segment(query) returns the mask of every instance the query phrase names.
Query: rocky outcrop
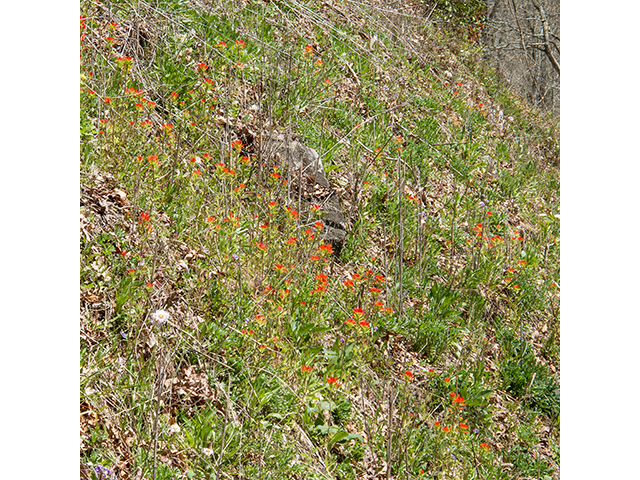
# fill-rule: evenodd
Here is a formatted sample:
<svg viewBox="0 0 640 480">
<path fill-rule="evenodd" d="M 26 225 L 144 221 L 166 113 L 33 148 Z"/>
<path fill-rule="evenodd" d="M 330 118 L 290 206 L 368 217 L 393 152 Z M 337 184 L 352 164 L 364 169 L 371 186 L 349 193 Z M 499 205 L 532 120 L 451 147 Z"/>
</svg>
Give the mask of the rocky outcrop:
<svg viewBox="0 0 640 480">
<path fill-rule="evenodd" d="M 321 157 L 317 151 L 302 144 L 298 140 L 287 141 L 286 136 L 273 130 L 267 134 L 266 128 L 260 136 L 257 127 L 238 121 L 234 121 L 227 117 L 220 116 L 215 119 L 216 124 L 224 125 L 232 131 L 242 143 L 246 152 L 256 154 L 260 151 L 262 158 L 267 158 L 288 169 L 292 199 L 304 203 L 305 211 L 309 211 L 309 207 L 316 204 L 320 207 L 320 219 L 323 223 L 322 238 L 331 244 L 335 257 L 339 256 L 345 242 L 347 233 L 347 223 L 343 215 L 339 198 L 327 179 Z M 247 115 L 254 120 L 254 115 L 258 114 L 258 107 L 254 106 L 247 111 Z"/>
<path fill-rule="evenodd" d="M 315 204 L 319 206 L 321 219 L 324 226 L 322 230 L 322 238 L 331 244 L 335 257 L 339 256 L 345 241 L 347 232 L 347 225 L 341 210 L 340 201 L 327 179 L 320 155 L 316 150 L 303 145 L 299 141 L 281 142 L 276 153 L 282 164 L 287 165 L 289 171 L 291 188 L 294 194 L 309 207 Z"/>
</svg>

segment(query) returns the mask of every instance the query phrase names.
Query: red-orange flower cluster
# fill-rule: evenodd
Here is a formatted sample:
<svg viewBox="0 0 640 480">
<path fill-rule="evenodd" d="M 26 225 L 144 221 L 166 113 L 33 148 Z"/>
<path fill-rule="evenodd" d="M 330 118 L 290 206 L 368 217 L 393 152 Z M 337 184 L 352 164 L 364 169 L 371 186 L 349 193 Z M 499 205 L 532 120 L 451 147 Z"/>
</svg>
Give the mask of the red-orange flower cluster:
<svg viewBox="0 0 640 480">
<path fill-rule="evenodd" d="M 238 153 L 242 150 L 243 146 L 242 142 L 238 140 L 236 140 L 232 142 L 232 149 Z"/>
<path fill-rule="evenodd" d="M 330 244 L 327 243 L 320 246 L 317 250 L 321 252 L 324 251 L 328 254 L 334 253 L 333 252 L 333 250 Z"/>
<path fill-rule="evenodd" d="M 452 397 L 452 402 L 457 405 L 458 408 L 462 408 L 466 406 L 465 399 L 461 396 L 460 396 L 454 392 L 451 392 L 450 396 Z"/>
</svg>

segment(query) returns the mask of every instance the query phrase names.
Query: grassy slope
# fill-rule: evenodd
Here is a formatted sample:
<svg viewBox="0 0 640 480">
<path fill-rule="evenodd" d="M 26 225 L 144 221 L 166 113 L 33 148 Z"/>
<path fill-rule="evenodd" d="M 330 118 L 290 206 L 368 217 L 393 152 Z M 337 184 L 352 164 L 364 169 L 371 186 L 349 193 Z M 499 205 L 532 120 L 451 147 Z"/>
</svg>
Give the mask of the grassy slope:
<svg viewBox="0 0 640 480">
<path fill-rule="evenodd" d="M 395 14 L 393 7 L 373 2 L 213 1 L 163 1 L 82 3 L 81 170 L 81 463 L 108 467 L 123 478 L 375 478 L 559 478 L 559 220 L 558 136 L 553 122 L 495 86 L 491 73 L 482 69 L 479 49 L 443 28 L 416 3 Z M 267 138 L 270 133 L 288 134 L 320 152 L 329 178 L 339 195 L 351 230 L 337 262 L 322 247 L 316 223 L 323 213 L 310 210 L 287 185 L 287 171 L 273 160 Z M 165 308 L 172 317 L 164 326 L 151 326 L 151 313 Z"/>
</svg>

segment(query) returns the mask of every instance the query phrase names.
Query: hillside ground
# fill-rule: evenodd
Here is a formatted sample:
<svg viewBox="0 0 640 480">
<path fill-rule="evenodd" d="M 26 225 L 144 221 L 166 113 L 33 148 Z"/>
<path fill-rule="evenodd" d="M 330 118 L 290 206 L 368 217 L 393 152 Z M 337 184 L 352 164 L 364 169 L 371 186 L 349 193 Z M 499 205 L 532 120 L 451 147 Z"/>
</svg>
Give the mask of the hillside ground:
<svg viewBox="0 0 640 480">
<path fill-rule="evenodd" d="M 559 478 L 559 291 L 559 135 L 557 122 L 505 91 L 483 65 L 474 30 L 482 27 L 475 16 L 413 2 L 298 1 L 161 0 L 81 2 L 80 317 L 80 457 L 82 478 L 155 479 L 167 478 L 524 479 Z M 306 203 L 290 180 L 292 172 L 274 156 L 271 142 L 277 137 L 296 140 L 318 151 L 347 223 L 348 235 L 339 255 L 323 240 L 323 205 Z"/>
</svg>

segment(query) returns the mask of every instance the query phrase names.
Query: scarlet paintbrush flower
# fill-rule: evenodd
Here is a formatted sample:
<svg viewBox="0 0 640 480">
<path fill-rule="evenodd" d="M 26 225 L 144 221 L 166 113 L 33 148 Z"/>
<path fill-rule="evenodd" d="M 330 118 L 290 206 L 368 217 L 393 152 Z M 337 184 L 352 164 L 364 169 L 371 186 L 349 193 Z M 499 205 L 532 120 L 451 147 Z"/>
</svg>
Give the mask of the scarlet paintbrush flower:
<svg viewBox="0 0 640 480">
<path fill-rule="evenodd" d="M 302 371 L 304 372 L 308 372 L 312 370 L 313 370 L 313 368 L 305 365 L 302 366 Z"/>
<path fill-rule="evenodd" d="M 338 380 L 335 377 L 331 376 L 327 379 L 328 384 L 329 383 L 332 384 L 336 382 Z"/>
<path fill-rule="evenodd" d="M 242 141 L 236 140 L 232 142 L 232 149 L 239 153 L 243 147 Z"/>
<path fill-rule="evenodd" d="M 333 253 L 333 250 L 330 244 L 324 244 L 317 248 L 318 251 L 325 251 L 330 254 L 331 253 Z"/>
<path fill-rule="evenodd" d="M 459 408 L 465 407 L 466 405 L 463 397 L 456 394 L 454 394 L 455 398 L 452 398 L 452 402 L 457 403 Z"/>
<path fill-rule="evenodd" d="M 357 308 L 353 309 L 354 314 L 358 315 L 362 315 L 364 314 L 364 310 L 361 308 Z"/>
</svg>

